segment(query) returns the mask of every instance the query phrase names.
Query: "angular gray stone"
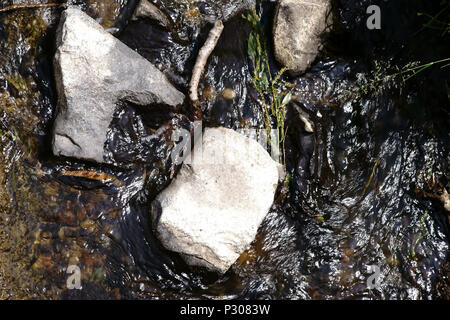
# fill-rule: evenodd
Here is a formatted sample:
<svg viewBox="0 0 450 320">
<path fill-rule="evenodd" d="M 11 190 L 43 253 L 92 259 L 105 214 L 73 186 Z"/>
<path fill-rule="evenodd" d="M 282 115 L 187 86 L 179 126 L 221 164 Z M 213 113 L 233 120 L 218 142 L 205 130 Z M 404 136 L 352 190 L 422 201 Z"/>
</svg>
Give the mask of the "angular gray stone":
<svg viewBox="0 0 450 320">
<path fill-rule="evenodd" d="M 152 205 L 153 228 L 164 247 L 169 250 L 180 253 L 188 264 L 205 267 L 223 274 L 249 246 L 254 239 L 258 228 L 270 209 L 278 183 L 282 176 L 282 166 L 273 160 L 267 152 L 258 142 L 230 129 L 220 128 L 206 128 L 203 137 L 203 143 L 196 143 L 194 150 L 194 160 L 188 165 L 184 163 L 174 181 L 158 195 Z"/>
<path fill-rule="evenodd" d="M 330 0 L 280 0 L 276 10 L 273 33 L 274 35 L 274 46 L 276 59 L 283 65 L 289 69 L 291 74 L 296 75 L 302 73 L 309 68 L 319 52 L 321 45 L 320 35 L 326 30 L 327 24 L 327 16 L 330 10 Z"/>
<path fill-rule="evenodd" d="M 162 73 L 153 65 L 137 53 L 108 33 L 93 19 L 79 9 L 70 7 L 63 12 L 57 32 L 57 49 L 54 60 L 55 77 L 58 96 L 58 113 L 55 121 L 53 133 L 53 151 L 55 155 L 60 155 L 104 163 L 104 148 L 107 132 L 118 102 L 126 100 L 138 105 L 147 106 L 154 104 L 167 106 L 168 111 L 174 110 L 184 102 L 184 95 L 173 87 Z"/>
</svg>

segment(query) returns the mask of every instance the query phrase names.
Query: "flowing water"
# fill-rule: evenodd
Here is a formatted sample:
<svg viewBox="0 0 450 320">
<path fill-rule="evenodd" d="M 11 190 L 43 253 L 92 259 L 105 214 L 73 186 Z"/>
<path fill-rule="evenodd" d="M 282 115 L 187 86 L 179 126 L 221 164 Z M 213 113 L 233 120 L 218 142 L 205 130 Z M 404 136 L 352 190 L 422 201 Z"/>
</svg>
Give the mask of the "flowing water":
<svg viewBox="0 0 450 320">
<path fill-rule="evenodd" d="M 178 255 L 164 250 L 153 235 L 149 215 L 151 201 L 170 181 L 172 167 L 168 156 L 173 144 L 168 137 L 174 128 L 190 128 L 188 106 L 184 114 L 168 114 L 161 110 L 146 112 L 133 105 L 118 106 L 108 134 L 107 152 L 112 165 L 103 165 L 54 157 L 51 152 L 51 130 L 56 108 L 56 93 L 52 70 L 55 30 L 62 9 L 23 10 L 0 14 L 0 298 L 138 298 L 151 299 L 182 298 L 329 299 L 450 298 L 449 291 L 442 290 L 448 271 L 449 223 L 448 214 L 438 196 L 448 185 L 449 166 L 448 109 L 448 69 L 433 67 L 407 81 L 389 86 L 378 83 L 374 91 L 360 90 L 362 84 L 392 72 L 411 61 L 427 62 L 448 57 L 448 36 L 421 27 L 424 17 L 417 12 L 437 13 L 440 9 L 438 1 L 357 1 L 335 0 L 333 4 L 333 28 L 324 38 L 325 46 L 311 69 L 301 77 L 284 79 L 295 84 L 294 96 L 287 110 L 286 167 L 291 179 L 277 194 L 276 200 L 252 245 L 223 277 L 196 267 L 188 267 Z M 223 126 L 235 129 L 264 127 L 257 94 L 253 87 L 251 63 L 247 55 L 247 40 L 251 27 L 239 12 L 241 1 L 153 0 L 168 17 L 170 24 L 166 29 L 151 20 L 128 22 L 136 1 L 112 0 L 77 0 L 70 3 L 78 5 L 107 28 L 116 27 L 116 36 L 161 69 L 176 87 L 185 93 L 197 52 L 215 19 L 226 18 L 224 33 L 207 66 L 200 85 L 204 126 Z M 383 13 L 382 30 L 370 31 L 365 26 L 365 10 L 372 2 L 380 4 Z M 66 284 L 68 264 L 81 267 L 83 290 L 67 290 Z M 263 0 L 257 7 L 269 36 L 275 4 Z M 297 113 L 300 108 L 314 123 L 314 133 L 307 133 Z M 224 89 L 232 89 L 236 96 L 229 100 Z M 278 68 L 269 51 L 273 70 Z M 1 0 L 2 7 L 12 2 Z"/>
</svg>

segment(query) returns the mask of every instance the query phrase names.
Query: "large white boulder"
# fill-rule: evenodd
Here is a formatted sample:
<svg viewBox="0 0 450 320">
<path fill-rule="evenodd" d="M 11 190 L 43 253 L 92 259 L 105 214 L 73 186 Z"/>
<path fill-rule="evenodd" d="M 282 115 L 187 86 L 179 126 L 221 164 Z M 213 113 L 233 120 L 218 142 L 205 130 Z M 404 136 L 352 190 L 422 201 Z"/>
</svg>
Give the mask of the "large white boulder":
<svg viewBox="0 0 450 320">
<path fill-rule="evenodd" d="M 57 32 L 57 49 L 54 61 L 55 77 L 58 96 L 58 112 L 53 131 L 53 151 L 55 155 L 60 155 L 95 161 L 100 163 L 104 162 L 104 147 L 106 140 L 107 131 L 118 103 L 122 100 L 126 100 L 138 105 L 147 106 L 157 104 L 167 106 L 168 111 L 173 110 L 184 102 L 184 95 L 173 87 L 162 73 L 155 66 L 107 32 L 94 20 L 77 8 L 70 7 L 63 12 Z"/>
<path fill-rule="evenodd" d="M 290 70 L 290 74 L 297 75 L 305 71 L 312 63 L 315 59 L 321 46 L 321 35 L 326 30 L 330 9 L 330 0 L 280 0 L 276 10 L 273 33 L 274 35 L 274 46 L 275 56 L 278 61 Z"/>
<path fill-rule="evenodd" d="M 282 166 L 273 160 L 267 152 L 258 142 L 230 129 L 222 128 L 205 128 L 202 143 L 197 142 L 194 149 L 194 158 L 191 164 L 183 164 L 176 178 L 155 200 L 152 205 L 152 220 L 157 236 L 165 248 L 181 254 L 188 264 L 207 267 L 208 269 L 222 273 L 227 271 L 243 251 L 247 249 L 255 237 L 258 228 L 271 207 L 279 180 L 283 174 Z"/>
</svg>

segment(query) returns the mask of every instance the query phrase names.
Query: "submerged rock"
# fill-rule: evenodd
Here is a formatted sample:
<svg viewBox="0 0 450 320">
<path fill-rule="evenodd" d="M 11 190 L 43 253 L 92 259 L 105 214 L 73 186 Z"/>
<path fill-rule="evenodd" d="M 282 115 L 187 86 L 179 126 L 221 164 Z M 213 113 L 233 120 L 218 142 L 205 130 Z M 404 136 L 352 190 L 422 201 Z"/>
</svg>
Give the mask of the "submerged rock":
<svg viewBox="0 0 450 320">
<path fill-rule="evenodd" d="M 163 12 L 160 10 L 152 3 L 148 0 L 140 0 L 131 18 L 132 21 L 136 21 L 142 19 L 150 19 L 155 21 L 162 26 L 166 27 L 170 25 L 170 22 Z"/>
<path fill-rule="evenodd" d="M 274 45 L 276 59 L 282 64 L 288 68 L 293 75 L 297 75 L 305 71 L 312 63 L 318 54 L 321 44 L 320 36 L 325 30 L 327 26 L 327 16 L 330 10 L 330 4 L 329 0 L 310 0 L 306 1 L 290 0 L 281 0 L 276 11 L 274 25 Z"/>
<path fill-rule="evenodd" d="M 184 102 L 184 95 L 173 87 L 162 73 L 155 66 L 107 32 L 94 20 L 77 8 L 69 8 L 63 12 L 57 32 L 57 49 L 54 63 L 56 84 L 58 93 L 58 114 L 55 122 L 53 134 L 53 151 L 55 155 L 60 155 L 104 163 L 104 148 L 107 132 L 117 105 L 124 100 L 141 106 L 160 105 L 167 106 L 167 111 L 173 111 Z"/>
<path fill-rule="evenodd" d="M 236 93 L 233 89 L 229 88 L 225 88 L 222 92 L 222 97 L 226 99 L 227 100 L 232 100 L 236 97 Z"/>
<path fill-rule="evenodd" d="M 203 143 L 196 143 L 194 150 L 194 158 L 191 164 L 184 163 L 176 178 L 155 200 L 152 205 L 153 228 L 164 247 L 183 256 L 188 264 L 206 267 L 211 270 L 224 273 L 249 246 L 254 239 L 258 228 L 270 209 L 281 173 L 282 166 L 273 160 L 264 148 L 257 142 L 230 129 L 220 128 L 206 128 L 203 137 Z"/>
<path fill-rule="evenodd" d="M 245 10 L 253 9 L 254 8 L 256 4 L 256 0 L 222 0 L 222 5 L 216 9 L 216 19 L 222 19 L 223 21 L 227 21 Z M 220 11 L 220 15 L 218 13 L 219 13 Z"/>
</svg>

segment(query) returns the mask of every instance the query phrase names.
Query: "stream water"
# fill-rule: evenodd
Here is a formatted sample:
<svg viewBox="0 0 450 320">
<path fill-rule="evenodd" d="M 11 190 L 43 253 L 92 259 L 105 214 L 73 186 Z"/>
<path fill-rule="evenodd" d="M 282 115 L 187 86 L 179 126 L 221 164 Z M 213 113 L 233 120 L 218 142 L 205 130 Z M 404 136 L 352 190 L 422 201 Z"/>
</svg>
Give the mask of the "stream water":
<svg viewBox="0 0 450 320">
<path fill-rule="evenodd" d="M 288 185 L 281 189 L 253 244 L 223 276 L 186 265 L 178 255 L 164 250 L 152 233 L 149 212 L 150 201 L 170 182 L 170 131 L 175 127 L 189 128 L 188 114 L 167 114 L 158 109 L 148 113 L 133 105 L 119 106 L 109 131 L 107 147 L 112 165 L 102 165 L 54 157 L 51 152 L 51 130 L 56 108 L 56 94 L 52 68 L 56 26 L 62 9 L 19 10 L 0 15 L 0 298 L 123 298 L 164 299 L 172 298 L 319 299 L 426 299 L 450 297 L 449 286 L 444 277 L 448 275 L 449 217 L 438 197 L 448 185 L 449 167 L 449 95 L 448 91 L 449 69 L 435 66 L 406 81 L 388 85 L 380 81 L 372 91 L 359 90 L 366 83 L 392 73 L 412 60 L 424 63 L 448 57 L 449 36 L 421 27 L 426 20 L 419 12 L 437 14 L 441 8 L 438 1 L 393 0 L 385 1 L 358 1 L 334 0 L 333 5 L 333 28 L 324 38 L 324 49 L 311 68 L 298 78 L 284 78 L 296 85 L 287 113 L 286 168 L 291 177 Z M 264 127 L 257 95 L 252 83 L 252 67 L 247 55 L 247 39 L 252 26 L 236 12 L 241 1 L 152 0 L 170 18 L 170 26 L 164 29 L 152 20 L 128 21 L 137 1 L 113 0 L 77 0 L 70 3 L 80 6 L 106 28 L 118 27 L 117 37 L 161 69 L 176 87 L 185 93 L 198 50 L 204 41 L 214 18 L 226 18 L 224 33 L 210 59 L 200 84 L 204 126 L 223 126 L 235 129 Z M 275 3 L 263 0 L 257 7 L 268 36 L 269 47 Z M 366 7 L 377 3 L 382 9 L 382 30 L 366 29 Z M 67 290 L 67 265 L 79 265 L 82 276 L 82 290 Z M 298 107 L 308 114 L 314 125 L 314 133 L 306 132 L 297 112 Z M 225 88 L 235 91 L 235 99 L 227 99 L 222 93 Z M 280 69 L 269 52 L 274 73 Z M 2 7 L 13 2 L 1 0 Z M 154 129 L 164 127 L 163 135 Z"/>
</svg>

